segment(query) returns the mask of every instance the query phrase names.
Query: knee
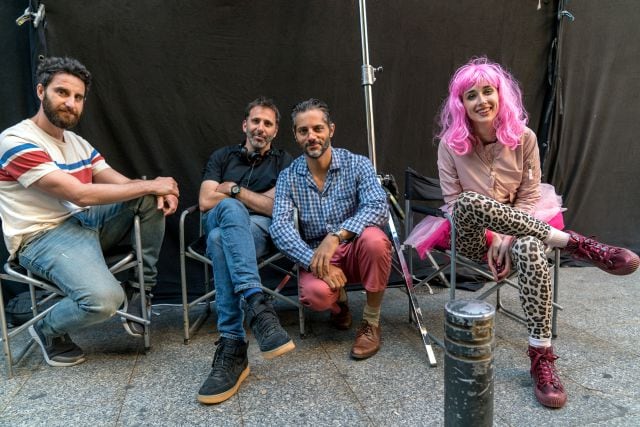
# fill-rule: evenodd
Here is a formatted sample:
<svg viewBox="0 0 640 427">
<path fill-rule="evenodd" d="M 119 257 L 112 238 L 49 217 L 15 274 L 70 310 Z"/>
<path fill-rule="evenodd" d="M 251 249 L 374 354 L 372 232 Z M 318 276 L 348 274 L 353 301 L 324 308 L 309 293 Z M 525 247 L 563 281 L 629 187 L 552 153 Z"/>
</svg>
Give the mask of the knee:
<svg viewBox="0 0 640 427">
<path fill-rule="evenodd" d="M 231 222 L 236 223 L 241 223 L 248 228 L 250 225 L 250 219 L 248 210 L 240 201 L 230 198 L 225 198 L 218 203 L 215 208 L 211 209 L 207 214 L 206 219 L 206 223 L 209 229 L 210 229 L 227 224 Z"/>
<path fill-rule="evenodd" d="M 122 305 L 125 299 L 125 294 L 123 289 L 115 279 L 111 286 L 107 286 L 99 288 L 92 289 L 91 293 L 82 298 L 79 302 L 80 308 L 94 315 L 103 319 L 107 319 L 113 316 Z"/>
<path fill-rule="evenodd" d="M 137 209 L 137 213 L 144 214 L 150 214 L 163 215 L 161 210 L 157 209 L 157 199 L 155 195 L 148 194 L 137 199 L 138 203 Z"/>
<path fill-rule="evenodd" d="M 219 202 L 215 209 L 216 213 L 219 215 L 228 214 L 235 215 L 243 213 L 249 213 L 243 203 L 238 200 L 231 198 L 225 198 Z"/>
<path fill-rule="evenodd" d="M 323 280 L 315 279 L 304 284 L 300 289 L 299 299 L 301 304 L 310 309 L 316 311 L 324 311 L 330 309 L 337 300 L 338 295 L 338 291 L 332 290 Z"/>
<path fill-rule="evenodd" d="M 540 239 L 530 236 L 525 236 L 516 239 L 512 247 L 512 251 L 513 255 L 518 256 L 537 255 L 535 256 L 544 255 L 545 247 L 544 243 Z"/>
<path fill-rule="evenodd" d="M 360 240 L 360 244 L 364 252 L 379 259 L 386 259 L 390 260 L 391 254 L 391 244 L 385 233 L 377 227 L 367 227 L 358 239 Z"/>
<path fill-rule="evenodd" d="M 472 208 L 475 206 L 479 206 L 482 202 L 482 196 L 476 192 L 470 191 L 464 191 L 456 198 L 455 203 L 455 211 L 459 212 L 463 212 Z"/>
<path fill-rule="evenodd" d="M 521 273 L 525 273 L 534 277 L 541 275 L 548 276 L 548 268 L 544 243 L 540 240 L 531 236 L 527 236 L 516 239 L 511 250 L 512 256 L 517 268 Z"/>
</svg>

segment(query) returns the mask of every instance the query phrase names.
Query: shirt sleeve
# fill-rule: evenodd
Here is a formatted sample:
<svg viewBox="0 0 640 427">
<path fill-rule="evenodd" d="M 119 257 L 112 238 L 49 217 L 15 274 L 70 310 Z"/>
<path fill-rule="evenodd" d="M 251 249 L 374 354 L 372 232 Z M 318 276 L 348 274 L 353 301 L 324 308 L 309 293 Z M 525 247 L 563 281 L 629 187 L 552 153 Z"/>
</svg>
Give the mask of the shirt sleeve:
<svg viewBox="0 0 640 427">
<path fill-rule="evenodd" d="M 386 194 L 379 181 L 371 163 L 368 159 L 362 156 L 356 156 L 356 181 L 358 202 L 356 214 L 342 222 L 341 227 L 358 235 L 362 233 L 367 226 L 382 226 L 387 222 L 389 213 Z"/>
<path fill-rule="evenodd" d="M 218 182 L 222 182 L 223 166 L 225 162 L 226 154 L 226 150 L 223 148 L 217 150 L 213 152 L 203 170 L 203 176 L 202 181 L 209 180 Z"/>
<path fill-rule="evenodd" d="M 523 166 L 522 179 L 520 185 L 517 190 L 513 206 L 529 214 L 533 214 L 535 207 L 541 196 L 540 188 L 541 176 L 541 171 L 538 145 L 536 136 L 531 130 L 527 130 L 528 134 L 525 135 L 523 146 Z"/>
<path fill-rule="evenodd" d="M 308 244 L 303 240 L 295 223 L 295 211 L 296 207 L 293 200 L 292 191 L 295 184 L 292 177 L 294 174 L 290 167 L 281 172 L 277 180 L 272 219 L 270 230 L 271 238 L 278 249 L 286 256 L 303 267 L 308 270 L 314 252 Z"/>
<path fill-rule="evenodd" d="M 37 145 L 30 142 L 25 142 L 20 140 L 16 141 L 7 138 L 8 142 L 12 142 L 10 149 L 3 150 L 8 145 L 3 143 L 3 149 L 0 155 L 2 159 L 2 168 L 4 172 L 16 180 L 26 188 L 44 176 L 59 169 L 48 153 Z"/>
<path fill-rule="evenodd" d="M 106 169 L 112 168 L 108 164 L 103 156 L 96 149 L 92 147 L 92 151 L 90 157 L 91 168 L 94 175 Z"/>
<path fill-rule="evenodd" d="M 454 155 L 444 142 L 440 142 L 438 149 L 438 159 L 437 163 L 438 167 L 440 184 L 445 203 L 449 204 L 456 200 L 456 199 L 463 191 L 459 178 L 455 163 Z"/>
</svg>

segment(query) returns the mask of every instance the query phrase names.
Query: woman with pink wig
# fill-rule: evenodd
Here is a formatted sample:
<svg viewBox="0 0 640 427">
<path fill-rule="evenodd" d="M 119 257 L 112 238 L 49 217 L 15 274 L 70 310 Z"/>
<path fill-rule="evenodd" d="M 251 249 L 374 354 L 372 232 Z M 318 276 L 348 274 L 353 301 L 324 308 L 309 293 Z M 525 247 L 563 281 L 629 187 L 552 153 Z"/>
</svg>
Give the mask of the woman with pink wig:
<svg viewBox="0 0 640 427">
<path fill-rule="evenodd" d="M 640 263 L 638 256 L 629 250 L 603 244 L 572 231 L 563 231 L 559 206 L 545 217 L 541 213 L 541 192 L 541 173 L 536 134 L 526 126 L 528 118 L 523 105 L 521 91 L 517 82 L 503 67 L 484 58 L 472 60 L 458 69 L 450 80 L 449 93 L 440 113 L 438 164 L 440 181 L 445 201 L 452 211 L 457 232 L 456 246 L 460 254 L 478 261 L 486 259 L 496 281 L 506 278 L 513 268 L 518 275 L 521 303 L 526 315 L 529 335 L 528 354 L 531 360 L 531 373 L 536 399 L 545 406 L 559 408 L 566 403 L 567 396 L 554 365 L 557 358 L 551 345 L 551 326 L 552 293 L 550 273 L 545 253 L 546 247 L 557 247 L 579 260 L 586 261 L 612 274 L 624 275 L 634 272 Z M 551 191 L 551 200 L 556 195 Z"/>
</svg>

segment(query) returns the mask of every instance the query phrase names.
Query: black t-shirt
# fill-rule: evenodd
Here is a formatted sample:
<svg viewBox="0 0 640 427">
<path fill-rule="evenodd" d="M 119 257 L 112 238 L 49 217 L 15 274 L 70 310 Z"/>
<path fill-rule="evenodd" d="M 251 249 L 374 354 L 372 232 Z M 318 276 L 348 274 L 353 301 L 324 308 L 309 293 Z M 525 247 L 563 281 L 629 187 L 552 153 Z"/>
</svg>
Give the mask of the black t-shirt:
<svg viewBox="0 0 640 427">
<path fill-rule="evenodd" d="M 260 159 L 251 162 L 242 151 L 242 145 L 234 145 L 221 148 L 212 153 L 203 171 L 203 180 L 211 180 L 221 183 L 227 181 L 231 181 L 254 192 L 261 193 L 275 187 L 278 175 L 284 169 L 289 166 L 293 159 L 287 152 L 273 147 Z"/>
</svg>

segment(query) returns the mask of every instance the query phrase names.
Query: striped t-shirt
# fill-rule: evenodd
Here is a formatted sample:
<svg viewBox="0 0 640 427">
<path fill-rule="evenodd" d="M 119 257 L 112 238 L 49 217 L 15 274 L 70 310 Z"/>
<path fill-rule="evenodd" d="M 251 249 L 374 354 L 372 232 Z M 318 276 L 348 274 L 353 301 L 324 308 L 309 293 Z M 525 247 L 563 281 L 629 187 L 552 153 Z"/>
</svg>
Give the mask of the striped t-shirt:
<svg viewBox="0 0 640 427">
<path fill-rule="evenodd" d="M 43 231 L 56 227 L 80 208 L 68 201 L 58 199 L 31 187 L 32 184 L 53 171 L 60 170 L 72 175 L 84 183 L 91 183 L 93 175 L 109 167 L 102 156 L 83 138 L 70 131 L 64 131 L 64 142 L 54 138 L 41 129 L 31 119 L 26 119 L 4 131 L 0 136 L 0 214 L 5 242 L 12 259 L 23 240 Z"/>
</svg>

